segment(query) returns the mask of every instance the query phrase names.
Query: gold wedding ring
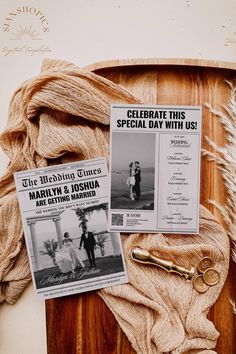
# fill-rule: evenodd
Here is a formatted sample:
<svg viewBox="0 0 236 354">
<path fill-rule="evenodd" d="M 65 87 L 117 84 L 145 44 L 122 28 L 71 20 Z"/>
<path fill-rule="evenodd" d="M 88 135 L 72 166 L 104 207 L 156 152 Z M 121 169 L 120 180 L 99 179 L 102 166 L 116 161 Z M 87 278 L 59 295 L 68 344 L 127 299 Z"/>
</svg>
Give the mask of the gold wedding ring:
<svg viewBox="0 0 236 354">
<path fill-rule="evenodd" d="M 209 289 L 209 285 L 208 285 L 205 283 L 202 275 L 200 275 L 196 276 L 193 280 L 193 285 L 194 289 L 200 293 L 204 293 Z"/>
<path fill-rule="evenodd" d="M 202 276 L 205 283 L 210 286 L 213 286 L 219 283 L 220 279 L 220 274 L 213 268 L 210 268 L 206 269 Z"/>
</svg>

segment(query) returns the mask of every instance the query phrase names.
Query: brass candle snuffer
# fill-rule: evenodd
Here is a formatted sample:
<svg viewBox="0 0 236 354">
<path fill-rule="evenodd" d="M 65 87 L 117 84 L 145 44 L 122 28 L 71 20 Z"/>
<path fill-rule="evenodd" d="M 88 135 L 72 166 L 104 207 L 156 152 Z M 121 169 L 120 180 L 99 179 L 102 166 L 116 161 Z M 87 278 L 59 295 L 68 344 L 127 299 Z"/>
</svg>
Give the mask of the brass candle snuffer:
<svg viewBox="0 0 236 354">
<path fill-rule="evenodd" d="M 203 293 L 208 290 L 210 286 L 216 285 L 220 281 L 220 276 L 218 272 L 212 267 L 213 263 L 210 257 L 203 257 L 198 264 L 197 267 L 192 267 L 188 269 L 173 262 L 153 255 L 152 253 L 136 245 L 131 251 L 131 258 L 138 263 L 147 264 L 153 265 L 161 268 L 169 272 L 177 273 L 181 276 L 184 276 L 186 280 L 193 280 L 193 285 L 194 289 L 200 293 Z"/>
</svg>

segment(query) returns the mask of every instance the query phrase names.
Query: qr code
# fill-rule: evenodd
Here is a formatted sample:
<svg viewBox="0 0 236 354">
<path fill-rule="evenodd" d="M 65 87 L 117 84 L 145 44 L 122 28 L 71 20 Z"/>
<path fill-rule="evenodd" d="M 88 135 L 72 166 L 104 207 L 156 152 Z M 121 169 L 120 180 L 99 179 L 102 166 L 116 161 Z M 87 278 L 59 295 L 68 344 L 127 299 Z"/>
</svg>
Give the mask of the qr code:
<svg viewBox="0 0 236 354">
<path fill-rule="evenodd" d="M 119 226 L 123 226 L 123 214 L 112 214 L 112 225 Z"/>
</svg>

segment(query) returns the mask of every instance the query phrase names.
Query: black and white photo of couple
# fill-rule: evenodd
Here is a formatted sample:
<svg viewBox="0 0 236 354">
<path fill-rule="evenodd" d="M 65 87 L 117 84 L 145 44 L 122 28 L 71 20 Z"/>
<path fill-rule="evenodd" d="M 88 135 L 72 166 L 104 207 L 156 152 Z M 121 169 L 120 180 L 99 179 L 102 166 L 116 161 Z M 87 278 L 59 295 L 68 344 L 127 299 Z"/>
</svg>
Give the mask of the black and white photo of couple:
<svg viewBox="0 0 236 354">
<path fill-rule="evenodd" d="M 82 268 L 86 267 L 85 266 L 83 262 L 82 257 L 77 253 L 75 249 L 73 240 L 70 237 L 69 233 L 67 231 L 64 235 L 64 238 L 62 242 L 62 246 L 60 250 L 59 251 L 55 253 L 55 259 L 54 264 L 58 266 L 61 272 L 61 273 L 66 274 L 70 272 L 74 275 L 75 273 L 75 269 Z"/>
<path fill-rule="evenodd" d="M 82 256 L 79 250 L 81 250 L 81 246 L 83 245 L 88 257 L 89 263 L 90 268 L 96 268 L 94 249 L 96 245 L 96 241 L 93 233 L 86 230 L 83 231 L 80 241 L 79 249 L 75 243 L 70 237 L 69 233 L 67 232 L 64 233 L 64 238 L 62 241 L 62 248 L 55 255 L 55 262 L 58 266 L 61 272 L 65 274 L 71 272 L 74 276 L 76 269 L 82 269 L 86 267 L 84 261 L 82 260 Z"/>
<path fill-rule="evenodd" d="M 127 180 L 127 183 L 129 187 L 129 198 L 132 200 L 137 200 L 141 199 L 141 192 L 140 188 L 141 178 L 141 170 L 140 166 L 139 161 L 134 161 L 136 162 L 131 162 L 129 165 L 129 176 Z"/>
<path fill-rule="evenodd" d="M 112 132 L 112 138 L 111 161 L 111 210 L 123 210 L 127 209 L 134 210 L 154 210 L 154 192 L 155 170 L 155 133 L 148 133 Z"/>
<path fill-rule="evenodd" d="M 31 261 L 34 273 L 36 288 L 41 289 L 47 287 L 103 276 L 116 273 L 124 272 L 124 266 L 119 234 L 107 231 L 107 215 L 108 203 L 101 203 L 99 204 L 81 208 L 67 208 L 63 211 L 53 213 L 46 216 L 36 216 L 27 218 L 28 229 L 30 232 L 31 243 L 29 252 L 31 256 Z"/>
</svg>

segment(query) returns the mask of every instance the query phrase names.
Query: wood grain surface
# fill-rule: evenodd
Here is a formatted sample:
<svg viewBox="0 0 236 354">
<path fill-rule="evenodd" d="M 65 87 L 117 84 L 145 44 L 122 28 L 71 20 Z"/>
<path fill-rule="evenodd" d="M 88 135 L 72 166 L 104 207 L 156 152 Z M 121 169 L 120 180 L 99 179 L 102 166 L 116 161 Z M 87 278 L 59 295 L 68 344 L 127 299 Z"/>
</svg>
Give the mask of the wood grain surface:
<svg viewBox="0 0 236 354">
<path fill-rule="evenodd" d="M 157 60 L 153 59 L 145 60 L 140 59 L 129 61 L 116 61 L 91 65 L 89 68 L 97 74 L 107 78 L 124 87 L 141 99 L 146 104 L 203 105 L 202 146 L 206 148 L 207 146 L 204 136 L 207 135 L 219 145 L 225 142 L 224 132 L 220 124 L 204 106 L 206 101 L 216 108 L 222 109 L 222 105 L 227 104 L 230 90 L 225 80 L 236 80 L 236 64 L 193 60 Z M 127 354 L 134 353 L 127 338 L 118 325 L 113 315 L 98 295 L 94 292 L 66 297 L 46 301 L 47 335 L 48 354 Z M 232 315 L 232 310 L 229 299 L 236 299 L 236 266 L 231 262 L 228 276 L 221 295 L 210 311 L 208 317 L 213 322 L 220 334 L 216 350 L 218 354 L 236 354 L 236 316 Z M 224 204 L 226 195 L 221 177 L 214 163 L 202 158 L 201 165 L 201 203 L 208 208 L 220 219 L 219 212 L 207 202 L 210 198 Z"/>
</svg>

